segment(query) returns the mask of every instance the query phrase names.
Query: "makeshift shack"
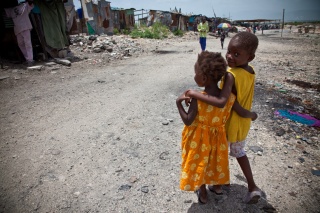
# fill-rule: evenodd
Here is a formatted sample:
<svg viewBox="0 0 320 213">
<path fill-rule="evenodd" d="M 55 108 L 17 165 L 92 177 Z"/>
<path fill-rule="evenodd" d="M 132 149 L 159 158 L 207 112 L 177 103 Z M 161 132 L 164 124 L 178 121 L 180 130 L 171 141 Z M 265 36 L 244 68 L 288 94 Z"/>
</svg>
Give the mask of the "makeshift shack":
<svg viewBox="0 0 320 213">
<path fill-rule="evenodd" d="M 134 8 L 126 9 L 114 7 L 111 7 L 111 12 L 113 20 L 113 27 L 119 31 L 132 29 L 133 28 L 135 23 L 134 14 L 135 9 Z"/>
<path fill-rule="evenodd" d="M 166 26 L 170 27 L 173 21 L 172 19 L 171 12 L 166 11 L 154 10 L 150 10 L 149 13 L 149 15 L 147 19 L 147 26 L 151 26 L 154 22 L 159 22 Z"/>
<path fill-rule="evenodd" d="M 87 28 L 88 30 L 88 34 L 91 35 L 98 34 L 96 35 L 105 34 L 112 35 L 114 27 L 113 26 L 113 18 L 112 18 L 110 2 L 109 1 L 101 0 L 80 0 L 82 5 L 83 13 L 83 17 L 86 21 Z"/>
</svg>

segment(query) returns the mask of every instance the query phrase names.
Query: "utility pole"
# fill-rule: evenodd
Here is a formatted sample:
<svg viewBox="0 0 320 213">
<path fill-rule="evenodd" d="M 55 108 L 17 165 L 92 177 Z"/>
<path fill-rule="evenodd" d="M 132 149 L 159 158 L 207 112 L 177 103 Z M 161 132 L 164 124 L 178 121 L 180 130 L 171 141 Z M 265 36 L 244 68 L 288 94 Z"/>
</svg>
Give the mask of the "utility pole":
<svg viewBox="0 0 320 213">
<path fill-rule="evenodd" d="M 282 37 L 283 30 L 284 26 L 284 19 L 285 9 L 283 9 L 283 15 L 282 24 L 281 37 Z"/>
</svg>

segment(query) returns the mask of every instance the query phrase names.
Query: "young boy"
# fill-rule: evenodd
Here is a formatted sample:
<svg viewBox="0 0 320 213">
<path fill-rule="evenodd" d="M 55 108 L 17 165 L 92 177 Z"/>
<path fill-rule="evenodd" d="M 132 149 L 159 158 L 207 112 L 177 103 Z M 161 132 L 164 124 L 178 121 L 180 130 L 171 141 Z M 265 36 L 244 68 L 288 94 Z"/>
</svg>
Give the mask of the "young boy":
<svg viewBox="0 0 320 213">
<path fill-rule="evenodd" d="M 254 92 L 255 74 L 253 67 L 248 64 L 250 62 L 254 59 L 256 50 L 258 46 L 258 39 L 254 34 L 247 32 L 240 32 L 231 39 L 228 46 L 228 50 L 226 54 L 226 58 L 229 68 L 222 85 L 224 86 L 219 97 L 215 97 L 202 94 L 196 91 L 190 90 L 186 92 L 186 96 L 196 99 L 218 107 L 224 107 L 229 97 L 231 92 L 237 96 L 237 100 L 244 109 L 251 110 Z M 243 202 L 250 204 L 257 203 L 261 196 L 261 191 L 256 185 L 254 181 L 249 161 L 244 150 L 246 138 L 250 128 L 251 120 L 247 118 L 242 118 L 233 111 L 230 116 L 226 126 L 227 130 L 227 136 L 230 146 L 230 155 L 237 158 L 237 160 L 247 180 L 248 186 L 248 192 Z M 209 187 L 210 190 L 217 193 L 214 189 Z"/>
<path fill-rule="evenodd" d="M 197 26 L 199 33 L 200 31 L 199 41 L 202 51 L 205 51 L 206 49 L 206 40 L 207 34 L 209 30 L 208 22 L 207 22 L 205 17 L 202 17 L 202 22 Z"/>
</svg>

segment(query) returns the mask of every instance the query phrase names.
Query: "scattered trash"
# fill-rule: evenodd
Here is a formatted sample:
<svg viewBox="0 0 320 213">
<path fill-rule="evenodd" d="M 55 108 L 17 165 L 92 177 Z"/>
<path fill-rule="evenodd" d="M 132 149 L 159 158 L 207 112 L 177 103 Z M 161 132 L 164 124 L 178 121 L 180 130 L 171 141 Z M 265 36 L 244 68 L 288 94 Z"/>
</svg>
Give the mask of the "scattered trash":
<svg viewBox="0 0 320 213">
<path fill-rule="evenodd" d="M 289 110 L 276 110 L 275 113 L 276 115 L 287 118 L 294 121 L 310 126 L 320 127 L 320 120 L 317 119 L 311 116 L 304 114 L 303 114 Z"/>
</svg>

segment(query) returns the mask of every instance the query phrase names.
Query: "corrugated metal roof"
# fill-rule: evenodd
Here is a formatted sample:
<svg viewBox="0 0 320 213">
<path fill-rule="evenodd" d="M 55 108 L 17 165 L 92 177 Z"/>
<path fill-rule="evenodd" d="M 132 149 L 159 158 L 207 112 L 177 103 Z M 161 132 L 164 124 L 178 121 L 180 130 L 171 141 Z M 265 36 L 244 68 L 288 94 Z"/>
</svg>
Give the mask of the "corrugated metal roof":
<svg viewBox="0 0 320 213">
<path fill-rule="evenodd" d="M 113 11 L 118 10 L 118 11 L 125 10 L 135 10 L 135 8 L 128 8 L 128 9 L 116 7 L 111 7 L 111 10 L 115 10 Z"/>
</svg>

